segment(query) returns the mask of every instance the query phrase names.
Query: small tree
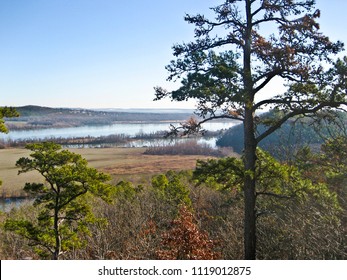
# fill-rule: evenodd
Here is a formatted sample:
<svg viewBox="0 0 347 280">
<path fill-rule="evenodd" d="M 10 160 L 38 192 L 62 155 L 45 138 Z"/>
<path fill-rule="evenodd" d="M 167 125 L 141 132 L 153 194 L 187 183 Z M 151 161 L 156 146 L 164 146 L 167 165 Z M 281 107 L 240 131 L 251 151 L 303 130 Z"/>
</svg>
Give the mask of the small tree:
<svg viewBox="0 0 347 280">
<path fill-rule="evenodd" d="M 191 205 L 191 201 L 189 195 L 189 190 L 184 181 L 183 183 L 184 177 L 184 172 L 182 175 L 178 172 L 172 171 L 168 171 L 165 175 L 163 174 L 157 175 L 152 178 L 152 186 L 155 194 L 159 199 L 172 206 L 176 208 L 182 203 L 186 205 Z"/>
<path fill-rule="evenodd" d="M 256 148 L 261 141 L 279 128 L 289 119 L 301 115 L 312 115 L 325 108 L 335 108 L 346 104 L 347 68 L 347 59 L 339 60 L 328 71 L 324 67 L 332 62 L 330 55 L 338 53 L 344 47 L 341 42 L 333 43 L 319 31 L 317 20 L 320 16 L 320 11 L 315 9 L 315 0 L 227 0 L 212 9 L 216 18 L 209 19 L 203 15 L 186 15 L 185 20 L 195 26 L 195 41 L 173 46 L 173 53 L 176 58 L 167 67 L 169 74 L 168 80 L 181 80 L 181 86 L 176 90 L 168 91 L 160 87 L 155 88 L 157 100 L 167 97 L 177 101 L 192 99 L 197 100 L 197 112 L 204 119 L 200 122 L 191 122 L 184 124 L 182 128 L 197 131 L 201 123 L 214 119 L 223 118 L 243 121 L 243 151 L 244 155 L 243 160 L 246 171 L 243 181 L 243 187 L 245 207 L 244 220 L 244 259 L 256 259 L 256 160 Z M 275 78 L 282 79 L 288 90 L 284 93 L 272 88 L 266 94 L 266 90 Z M 274 109 L 277 113 L 273 118 L 261 118 L 257 112 L 265 107 Z M 266 129 L 259 133 L 257 129 L 257 125 L 265 125 Z"/>
<path fill-rule="evenodd" d="M 181 206 L 179 210 L 179 217 L 172 222 L 172 228 L 163 234 L 161 243 L 162 247 L 157 253 L 159 259 L 174 260 L 204 260 L 219 259 L 222 255 L 213 249 L 216 244 L 208 238 L 208 234 L 199 229 L 194 219 L 193 215 L 186 206 Z"/>
<path fill-rule="evenodd" d="M 61 150 L 61 145 L 45 142 L 47 143 L 33 144 L 27 145 L 27 149 L 32 151 L 29 157 L 22 157 L 17 161 L 16 166 L 20 168 L 19 174 L 31 171 L 38 171 L 44 178 L 45 183 L 25 183 L 24 190 L 35 197 L 34 205 L 40 208 L 36 224 L 26 220 L 6 220 L 4 229 L 13 231 L 30 240 L 32 245 L 41 256 L 46 256 L 50 255 L 52 259 L 58 259 L 65 251 L 82 246 L 83 242 L 79 237 L 80 232 L 88 232 L 86 224 L 93 221 L 93 216 L 89 205 L 86 200 L 87 193 L 100 197 L 104 200 L 109 201 L 112 189 L 111 185 L 104 183 L 110 180 L 110 176 L 87 166 L 87 161 L 79 155 L 66 150 Z"/>
<path fill-rule="evenodd" d="M 184 204 L 191 207 L 192 203 L 190 196 L 189 182 L 191 175 L 184 171 L 179 172 L 173 171 L 169 171 L 165 174 L 161 174 L 153 176 L 152 179 L 150 191 L 152 196 L 154 208 L 153 211 L 150 211 L 151 219 L 160 227 L 158 228 L 165 227 L 178 215 L 180 205 Z"/>
</svg>

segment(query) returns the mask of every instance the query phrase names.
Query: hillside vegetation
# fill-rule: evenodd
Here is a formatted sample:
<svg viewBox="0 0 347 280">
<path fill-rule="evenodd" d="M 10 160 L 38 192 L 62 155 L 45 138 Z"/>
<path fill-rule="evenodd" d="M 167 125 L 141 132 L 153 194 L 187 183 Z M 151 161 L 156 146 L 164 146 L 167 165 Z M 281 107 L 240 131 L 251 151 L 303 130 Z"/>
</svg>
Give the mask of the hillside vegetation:
<svg viewBox="0 0 347 280">
<path fill-rule="evenodd" d="M 259 143 L 259 147 L 269 152 L 274 156 L 281 159 L 290 159 L 294 152 L 304 146 L 309 146 L 312 148 L 318 148 L 327 139 L 342 134 L 346 135 L 347 131 L 347 113 L 341 112 L 336 112 L 333 114 L 326 112 L 314 119 L 303 117 L 303 116 L 295 118 L 286 122 L 277 130 Z M 242 153 L 243 147 L 243 125 L 240 124 L 229 129 L 217 140 L 216 144 L 221 147 L 232 147 L 235 152 Z M 259 124 L 256 128 L 259 135 L 267 128 L 264 124 Z M 275 112 L 267 112 L 262 115 L 262 117 L 270 119 L 274 116 Z"/>
</svg>

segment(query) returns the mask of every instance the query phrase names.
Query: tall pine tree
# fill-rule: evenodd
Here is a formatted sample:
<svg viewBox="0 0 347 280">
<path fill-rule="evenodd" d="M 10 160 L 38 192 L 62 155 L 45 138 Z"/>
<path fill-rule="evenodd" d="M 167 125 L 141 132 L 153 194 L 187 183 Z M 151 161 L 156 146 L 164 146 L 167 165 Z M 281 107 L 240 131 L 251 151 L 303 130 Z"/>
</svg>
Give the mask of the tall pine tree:
<svg viewBox="0 0 347 280">
<path fill-rule="evenodd" d="M 320 16 L 320 11 L 316 9 L 314 0 L 227 0 L 212 9 L 216 18 L 210 19 L 201 14 L 185 16 L 185 21 L 195 26 L 195 38 L 192 42 L 174 45 L 173 54 L 176 58 L 165 68 L 169 71 L 168 81 L 180 80 L 181 86 L 176 90 L 168 91 L 160 87 L 155 87 L 156 101 L 169 96 L 174 101 L 196 100 L 198 115 L 204 119 L 199 122 L 190 122 L 183 127 L 192 131 L 197 131 L 201 123 L 214 119 L 226 118 L 243 121 L 244 133 L 244 143 L 243 156 L 245 171 L 243 189 L 245 201 L 244 226 L 244 259 L 256 259 L 256 184 L 255 171 L 257 158 L 256 151 L 259 142 L 278 129 L 288 119 L 301 115 L 309 116 L 327 108 L 337 108 L 347 104 L 346 93 L 347 58 L 340 59 L 333 63 L 332 56 L 344 49 L 341 42 L 333 42 L 319 31 L 319 25 L 317 21 Z M 286 92 L 266 91 L 275 78 L 280 78 L 286 87 Z M 271 108 L 276 112 L 272 118 L 262 119 L 256 112 L 264 108 Z M 265 132 L 257 133 L 257 127 L 261 124 L 266 126 Z"/>
</svg>

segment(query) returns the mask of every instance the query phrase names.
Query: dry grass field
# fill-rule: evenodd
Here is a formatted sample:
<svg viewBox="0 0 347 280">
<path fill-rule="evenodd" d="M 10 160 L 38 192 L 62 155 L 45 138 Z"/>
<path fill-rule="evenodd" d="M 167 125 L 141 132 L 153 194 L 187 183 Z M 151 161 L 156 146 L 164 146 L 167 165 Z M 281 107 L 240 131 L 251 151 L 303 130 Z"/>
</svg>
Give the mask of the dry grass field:
<svg viewBox="0 0 347 280">
<path fill-rule="evenodd" d="M 68 149 L 71 151 L 80 154 L 89 162 L 90 166 L 96 168 L 101 171 L 111 174 L 115 181 L 122 180 L 128 180 L 137 183 L 141 183 L 151 177 L 152 175 L 165 172 L 169 170 L 185 170 L 194 168 L 197 159 L 206 159 L 206 156 L 162 155 L 144 155 L 145 148 L 85 148 L 81 149 Z M 22 190 L 25 182 L 38 182 L 42 180 L 41 176 L 35 172 L 31 172 L 18 175 L 18 168 L 15 167 L 15 162 L 21 157 L 25 157 L 29 155 L 30 151 L 17 148 L 19 149 L 6 149 L 0 150 L 0 179 L 3 182 L 0 188 L 0 196 L 4 197 L 19 196 L 23 195 Z"/>
</svg>

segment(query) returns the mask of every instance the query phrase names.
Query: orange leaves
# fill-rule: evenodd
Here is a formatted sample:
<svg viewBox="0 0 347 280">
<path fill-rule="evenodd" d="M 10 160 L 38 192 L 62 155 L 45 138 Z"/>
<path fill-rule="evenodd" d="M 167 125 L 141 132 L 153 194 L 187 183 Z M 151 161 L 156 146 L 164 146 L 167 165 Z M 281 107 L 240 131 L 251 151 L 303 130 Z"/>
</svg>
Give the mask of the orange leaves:
<svg viewBox="0 0 347 280">
<path fill-rule="evenodd" d="M 202 260 L 217 259 L 221 257 L 220 253 L 214 251 L 215 242 L 209 239 L 207 233 L 199 229 L 192 214 L 186 206 L 182 206 L 179 211 L 179 217 L 172 222 L 172 228 L 164 233 L 162 235 L 162 240 L 161 244 L 163 248 L 157 251 L 157 255 L 159 259 L 176 260 Z"/>
<path fill-rule="evenodd" d="M 273 48 L 272 44 L 263 37 L 258 34 L 252 34 L 256 36 L 255 37 L 253 44 L 253 48 L 259 52 L 261 52 L 260 51 L 264 53 L 264 55 L 268 55 L 271 53 L 269 53 L 272 49 Z"/>
</svg>

